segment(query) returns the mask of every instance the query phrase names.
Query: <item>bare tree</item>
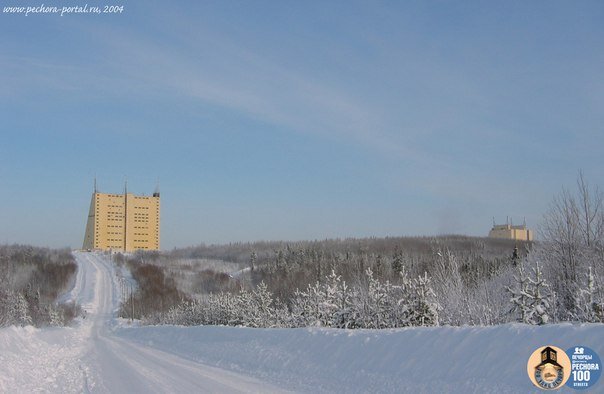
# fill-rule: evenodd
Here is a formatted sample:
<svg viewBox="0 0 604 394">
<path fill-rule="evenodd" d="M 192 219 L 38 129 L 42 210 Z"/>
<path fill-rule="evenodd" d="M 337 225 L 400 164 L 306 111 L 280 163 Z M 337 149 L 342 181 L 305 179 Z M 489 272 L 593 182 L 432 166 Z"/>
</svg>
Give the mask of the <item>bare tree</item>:
<svg viewBox="0 0 604 394">
<path fill-rule="evenodd" d="M 545 216 L 541 233 L 543 240 L 540 252 L 548 260 L 551 273 L 556 273 L 552 278 L 564 309 L 569 312 L 574 310 L 576 306 L 576 296 L 579 286 L 580 278 L 589 266 L 593 265 L 600 273 L 604 267 L 604 196 L 598 188 L 591 188 L 580 170 L 577 179 L 577 190 L 576 195 L 565 189 L 555 198 Z"/>
<path fill-rule="evenodd" d="M 604 197 L 597 187 L 592 191 L 585 180 L 582 172 L 580 170 L 577 183 L 579 194 L 579 221 L 580 225 L 579 227 L 583 242 L 588 247 L 595 247 L 604 240 L 604 226 L 603 203 Z"/>
<path fill-rule="evenodd" d="M 561 269 L 565 280 L 576 281 L 576 261 L 580 247 L 580 229 L 579 210 L 574 196 L 568 190 L 563 189 L 561 193 L 554 198 L 549 210 L 545 216 L 542 231 L 543 240 L 547 245 L 548 249 L 551 254 L 550 258 L 553 258 Z"/>
</svg>

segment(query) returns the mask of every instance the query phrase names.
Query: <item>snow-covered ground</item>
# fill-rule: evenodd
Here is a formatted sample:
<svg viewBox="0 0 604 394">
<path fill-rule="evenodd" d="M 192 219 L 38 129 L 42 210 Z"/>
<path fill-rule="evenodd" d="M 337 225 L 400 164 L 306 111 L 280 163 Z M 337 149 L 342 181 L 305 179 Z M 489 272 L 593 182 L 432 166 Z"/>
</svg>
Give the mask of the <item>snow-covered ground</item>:
<svg viewBox="0 0 604 394">
<path fill-rule="evenodd" d="M 86 311 L 87 317 L 79 322 L 75 327 L 43 329 L 12 327 L 0 329 L 0 392 L 15 393 L 49 392 L 64 393 L 98 392 L 103 393 L 139 393 L 170 392 L 188 393 L 211 392 L 271 392 L 280 391 L 277 387 L 240 374 L 206 365 L 116 336 L 115 331 L 119 329 L 119 323 L 114 317 L 119 305 L 119 287 L 112 263 L 102 255 L 90 253 L 75 253 L 79 269 L 73 290 L 63 299 L 71 299 L 80 303 Z"/>
<path fill-rule="evenodd" d="M 440 327 L 387 330 L 289 329 L 262 329 L 227 327 L 183 327 L 157 326 L 119 330 L 118 335 L 131 341 L 163 350 L 218 367 L 246 373 L 289 390 L 304 392 L 356 392 L 497 393 L 516 393 L 539 392 L 531 383 L 527 375 L 527 360 L 536 348 L 550 344 L 565 349 L 584 344 L 604 356 L 604 325 L 598 324 L 575 326 L 569 324 L 538 327 L 514 324 L 504 326 L 471 328 Z M 604 393 L 604 381 L 596 385 Z M 575 391 L 565 388 L 561 391 Z"/>
<path fill-rule="evenodd" d="M 67 297 L 81 302 L 89 316 L 73 328 L 36 329 L 11 327 L 0 330 L 0 392 L 112 392 L 123 393 L 156 392 L 274 392 L 282 390 L 302 392 L 398 392 L 523 393 L 540 391 L 530 384 L 526 371 L 528 357 L 538 347 L 548 344 L 566 349 L 576 345 L 586 345 L 604 357 L 604 325 L 553 325 L 538 327 L 513 324 L 494 327 L 445 327 L 386 330 L 288 329 L 260 329 L 225 327 L 128 327 L 113 318 L 119 304 L 117 280 L 111 264 L 102 255 L 77 253 L 76 258 L 80 267 L 74 288 Z M 592 392 L 604 392 L 604 382 L 599 382 Z M 560 392 L 572 392 L 565 386 Z"/>
</svg>

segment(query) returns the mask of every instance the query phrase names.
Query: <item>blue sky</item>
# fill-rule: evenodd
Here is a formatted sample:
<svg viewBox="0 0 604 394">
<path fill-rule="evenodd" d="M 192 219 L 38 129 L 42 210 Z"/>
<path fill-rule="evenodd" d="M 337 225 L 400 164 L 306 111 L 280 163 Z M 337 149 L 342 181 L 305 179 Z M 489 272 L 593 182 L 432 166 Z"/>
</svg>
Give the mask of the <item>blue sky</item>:
<svg viewBox="0 0 604 394">
<path fill-rule="evenodd" d="M 573 187 L 579 168 L 592 184 L 604 185 L 604 23 L 604 5 L 600 2 L 431 2 L 269 1 L 161 2 L 126 3 L 122 15 L 0 15 L 0 242 L 81 247 L 94 175 L 102 192 L 121 192 L 125 176 L 132 192 L 151 194 L 159 177 L 162 194 L 162 247 L 273 239 L 287 240 L 456 233 L 486 236 L 493 217 L 504 222 L 507 215 L 536 227 L 554 195 L 564 186 Z"/>
</svg>

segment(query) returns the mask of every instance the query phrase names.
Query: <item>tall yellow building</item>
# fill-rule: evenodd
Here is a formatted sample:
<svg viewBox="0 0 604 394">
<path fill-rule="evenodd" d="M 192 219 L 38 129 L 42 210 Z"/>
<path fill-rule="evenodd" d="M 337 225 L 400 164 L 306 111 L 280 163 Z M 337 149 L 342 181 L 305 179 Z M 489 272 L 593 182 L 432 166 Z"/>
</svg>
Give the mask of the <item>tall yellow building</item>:
<svg viewBox="0 0 604 394">
<path fill-rule="evenodd" d="M 83 245 L 84 250 L 108 250 L 126 252 L 132 252 L 138 250 L 160 250 L 160 195 L 158 190 L 151 196 L 139 196 L 129 193 L 125 189 L 124 194 L 107 194 L 98 192 L 95 185 L 95 190 L 92 196 Z"/>
</svg>

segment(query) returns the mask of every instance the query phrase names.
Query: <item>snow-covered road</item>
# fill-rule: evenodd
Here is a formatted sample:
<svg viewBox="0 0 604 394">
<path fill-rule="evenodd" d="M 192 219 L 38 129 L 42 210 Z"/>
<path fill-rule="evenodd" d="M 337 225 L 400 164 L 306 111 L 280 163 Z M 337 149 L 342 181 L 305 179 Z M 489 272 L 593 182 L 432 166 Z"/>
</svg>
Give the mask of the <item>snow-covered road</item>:
<svg viewBox="0 0 604 394">
<path fill-rule="evenodd" d="M 60 328 L 9 327 L 0 329 L 0 393 L 69 392 L 131 393 L 176 392 L 180 393 L 233 392 L 277 392 L 285 389 L 297 392 L 314 393 L 514 393 L 538 392 L 527 376 L 527 359 L 540 346 L 552 345 L 567 349 L 580 345 L 589 347 L 604 357 L 604 324 L 555 324 L 540 326 L 514 324 L 486 327 L 415 327 L 387 330 L 344 330 L 323 328 L 273 329 L 209 326 L 188 327 L 168 326 L 129 326 L 115 318 L 119 303 L 119 286 L 114 267 L 104 256 L 91 253 L 74 253 L 80 268 L 73 288 L 63 299 L 78 301 L 88 313 L 72 327 Z M 601 380 L 593 392 L 604 392 Z M 571 392 L 568 387 L 560 392 Z"/>
<path fill-rule="evenodd" d="M 113 335 L 117 325 L 115 316 L 119 303 L 120 291 L 112 263 L 102 254 L 74 252 L 79 268 L 73 289 L 64 298 L 76 300 L 86 310 L 86 318 L 74 327 L 42 329 L 12 327 L 0 331 L 0 347 L 3 351 L 0 355 L 0 392 L 54 392 L 145 393 L 164 392 L 187 393 L 214 392 L 278 392 L 278 388 L 244 375 L 205 365 Z"/>
</svg>

